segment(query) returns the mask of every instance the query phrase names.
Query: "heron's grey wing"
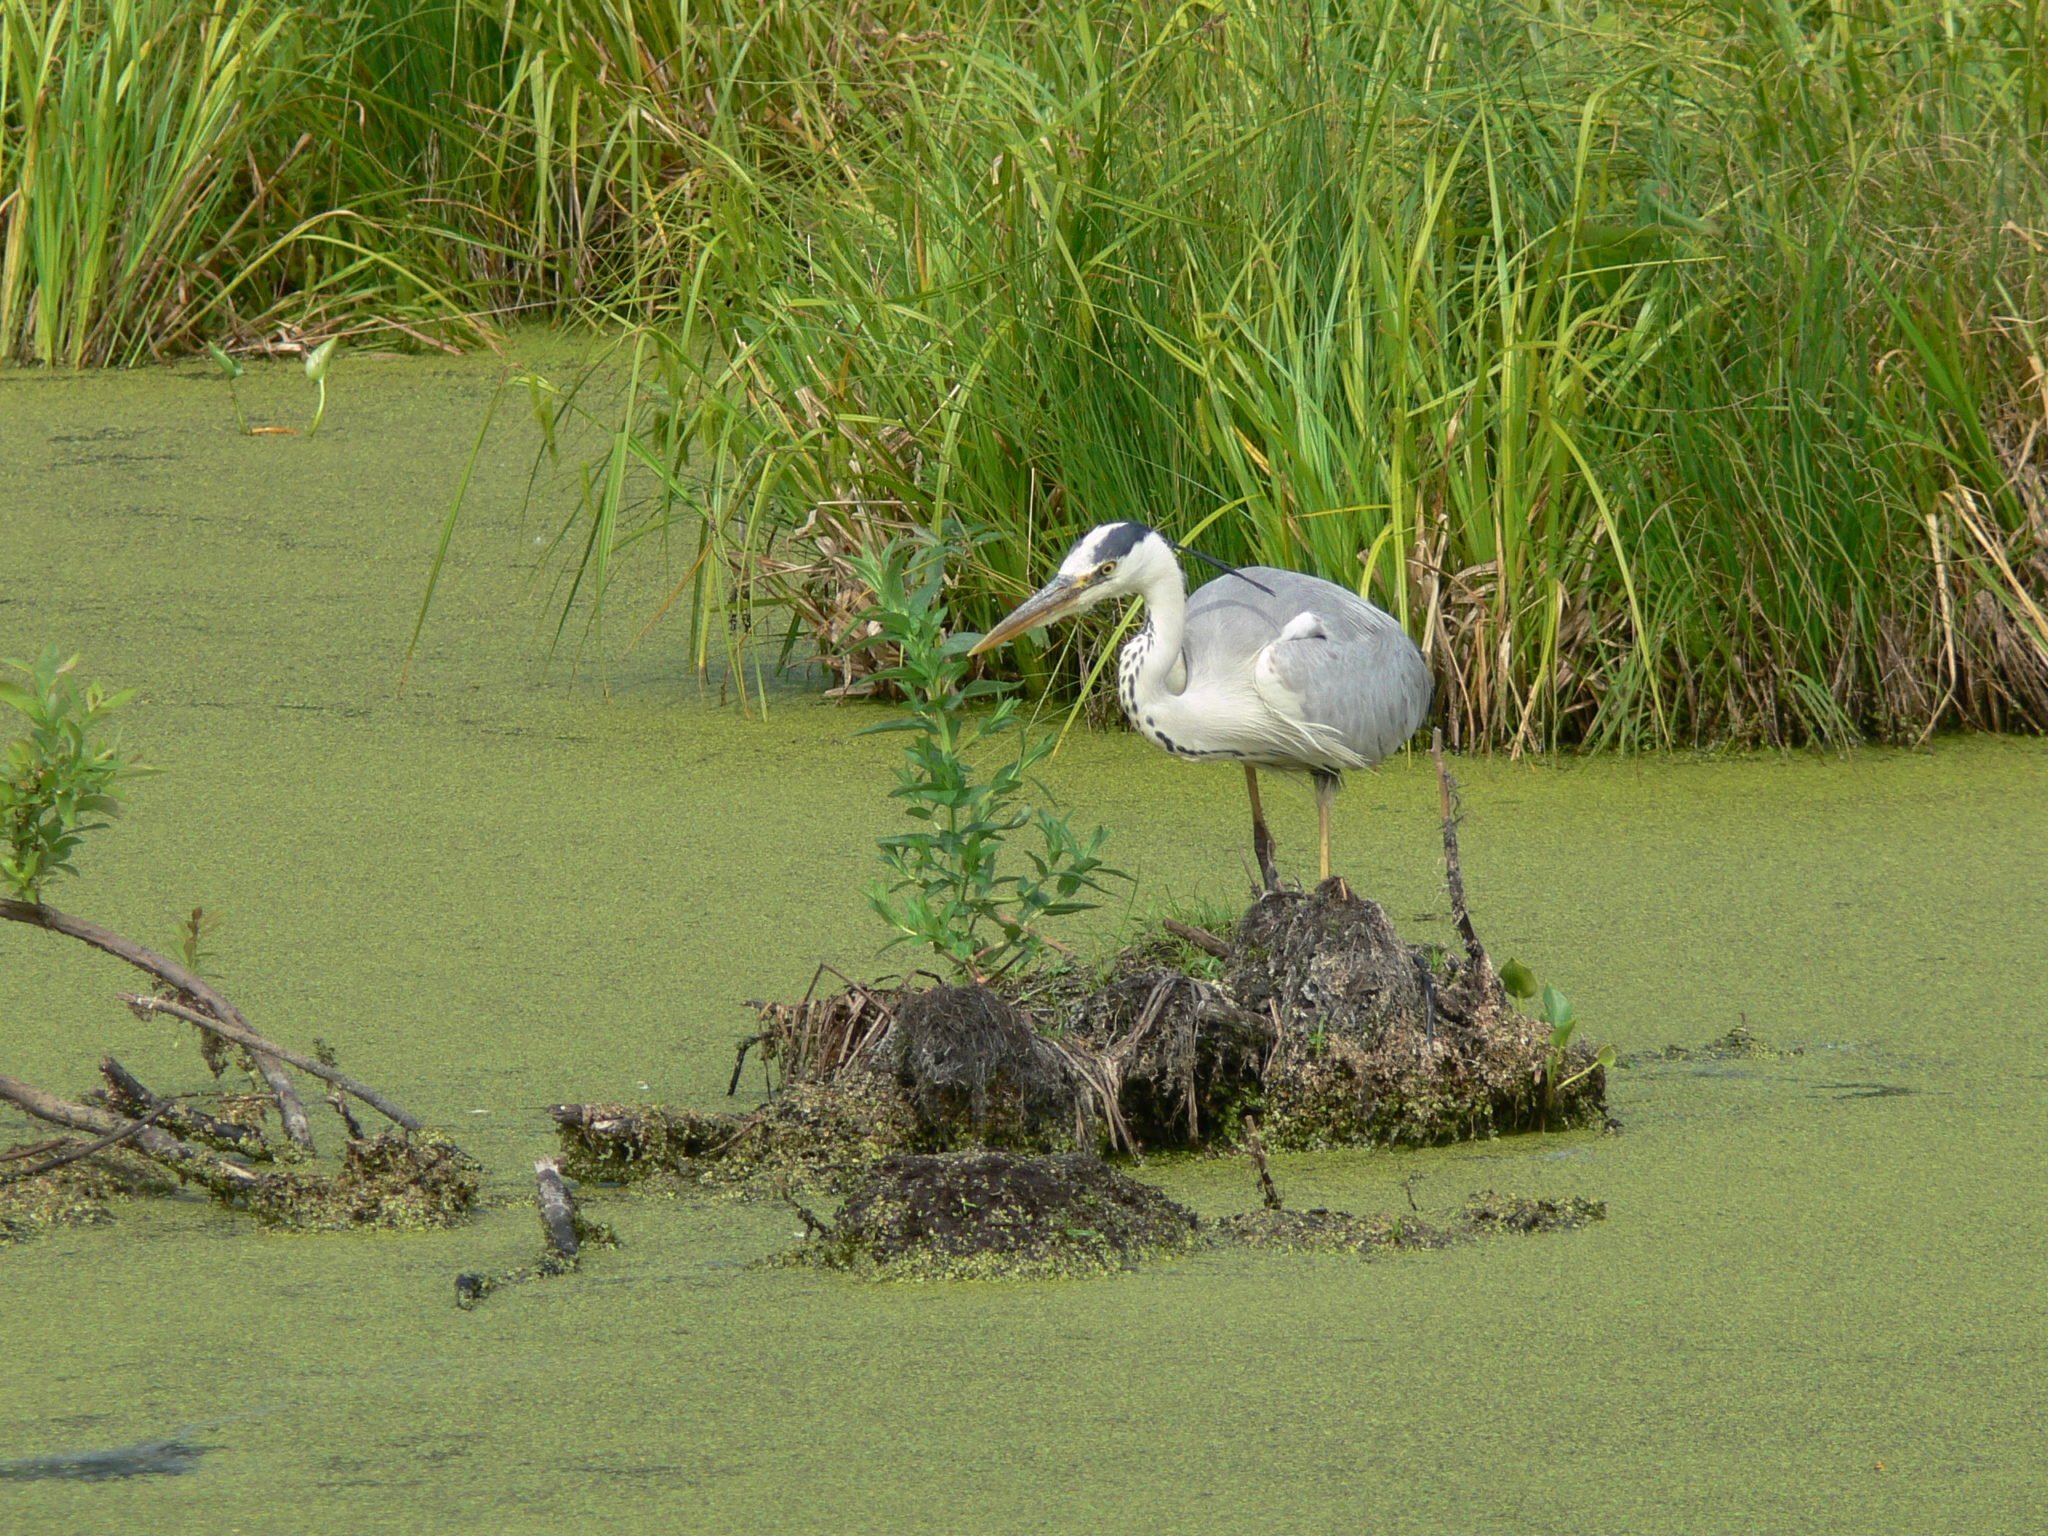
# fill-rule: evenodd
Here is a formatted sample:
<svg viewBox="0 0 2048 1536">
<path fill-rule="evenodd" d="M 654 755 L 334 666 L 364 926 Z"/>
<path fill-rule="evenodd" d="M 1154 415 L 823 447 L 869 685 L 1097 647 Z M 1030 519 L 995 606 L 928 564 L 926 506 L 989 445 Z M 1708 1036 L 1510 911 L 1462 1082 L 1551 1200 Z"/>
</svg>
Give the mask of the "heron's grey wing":
<svg viewBox="0 0 2048 1536">
<path fill-rule="evenodd" d="M 1374 764 L 1405 743 L 1426 717 L 1433 690 L 1427 668 L 1416 647 L 1393 617 L 1340 586 L 1294 572 L 1251 567 L 1242 578 L 1223 576 L 1199 589 L 1189 607 L 1190 680 L 1211 664 L 1247 667 L 1270 712 L 1300 735 L 1293 756 L 1304 764 L 1339 768 Z M 1198 644 L 1197 610 L 1203 617 Z"/>
</svg>

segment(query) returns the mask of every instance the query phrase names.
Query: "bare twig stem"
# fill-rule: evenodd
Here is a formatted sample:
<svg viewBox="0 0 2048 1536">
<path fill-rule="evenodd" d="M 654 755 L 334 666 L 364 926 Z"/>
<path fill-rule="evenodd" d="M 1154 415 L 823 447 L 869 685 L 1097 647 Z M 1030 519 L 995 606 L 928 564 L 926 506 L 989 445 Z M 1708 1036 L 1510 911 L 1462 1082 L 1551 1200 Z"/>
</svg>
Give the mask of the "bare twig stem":
<svg viewBox="0 0 2048 1536">
<path fill-rule="evenodd" d="M 226 1021 L 171 999 L 140 994 L 120 993 L 120 1000 L 139 1014 L 164 1013 L 183 1020 L 246 1049 L 269 1054 L 356 1097 L 409 1131 L 423 1130 L 423 1122 L 366 1085 L 316 1059 L 278 1045 L 257 1034 L 244 1023 Z"/>
<path fill-rule="evenodd" d="M 191 998 L 220 1021 L 243 1030 L 256 1043 L 249 1049 L 260 1073 L 276 1098 L 287 1138 L 309 1152 L 314 1148 L 309 1118 L 290 1076 L 283 1068 L 279 1053 L 252 1030 L 238 1008 L 200 977 L 172 961 L 101 926 L 40 904 L 0 898 L 0 919 L 19 922 L 69 936 L 123 960 L 165 982 Z"/>
<path fill-rule="evenodd" d="M 1257 1117 L 1247 1113 L 1242 1119 L 1246 1147 L 1255 1163 L 1264 1207 L 1276 1211 L 1283 1208 L 1282 1198 L 1271 1176 Z"/>
<path fill-rule="evenodd" d="M 1457 823 L 1460 812 L 1456 783 L 1450 774 L 1443 755 L 1441 727 L 1433 729 L 1431 749 L 1439 780 L 1447 886 L 1454 918 L 1470 960 L 1491 975 L 1492 968 L 1484 947 L 1477 935 L 1467 905 L 1458 850 Z"/>
<path fill-rule="evenodd" d="M 10 1077 L 0 1076 L 0 1096 L 38 1119 L 102 1137 L 125 1131 L 139 1151 L 218 1192 L 234 1194 L 260 1183 L 262 1176 L 247 1168 L 189 1146 L 155 1126 L 101 1110 L 65 1101 Z"/>
</svg>

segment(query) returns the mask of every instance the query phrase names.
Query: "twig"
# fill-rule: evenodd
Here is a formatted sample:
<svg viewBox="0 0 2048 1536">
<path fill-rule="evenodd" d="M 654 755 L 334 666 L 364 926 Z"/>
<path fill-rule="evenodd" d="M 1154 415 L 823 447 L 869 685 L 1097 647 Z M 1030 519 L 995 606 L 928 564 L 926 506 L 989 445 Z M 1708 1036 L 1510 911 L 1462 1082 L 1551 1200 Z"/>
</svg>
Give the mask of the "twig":
<svg viewBox="0 0 2048 1536">
<path fill-rule="evenodd" d="M 1468 958 L 1488 974 L 1493 973 L 1490 961 L 1473 925 L 1467 905 L 1460 864 L 1456 829 L 1459 812 L 1457 789 L 1444 761 L 1441 728 L 1433 728 L 1431 750 L 1439 778 L 1447 886 L 1455 921 L 1464 942 Z"/>
<path fill-rule="evenodd" d="M 254 1052 L 265 1052 L 360 1099 L 409 1131 L 423 1130 L 423 1123 L 369 1087 L 313 1058 L 268 1041 L 242 1023 L 231 1023 L 170 999 L 140 994 L 120 993 L 118 998 L 139 1015 L 165 1012 Z"/>
<path fill-rule="evenodd" d="M 562 1176 L 558 1162 L 552 1158 L 542 1158 L 535 1162 L 538 1204 L 543 1225 L 555 1250 L 562 1258 L 572 1260 L 578 1256 L 580 1244 L 573 1202 Z"/>
<path fill-rule="evenodd" d="M 1255 1164 L 1265 1208 L 1277 1211 L 1283 1208 L 1282 1198 L 1271 1176 L 1257 1118 L 1255 1114 L 1245 1114 L 1241 1121 L 1247 1149 Z"/>
<path fill-rule="evenodd" d="M 141 1124 L 112 1113 L 64 1101 L 11 1077 L 0 1076 L 0 1096 L 38 1119 L 101 1136 L 126 1129 L 140 1151 L 216 1191 L 231 1194 L 245 1191 L 262 1182 L 263 1176 L 223 1158 L 191 1147 L 153 1125 Z"/>
<path fill-rule="evenodd" d="M 1217 958 L 1228 959 L 1231 952 L 1228 942 L 1207 930 L 1166 917 L 1162 922 L 1162 927 L 1169 933 Z"/>
<path fill-rule="evenodd" d="M 0 898 L 0 919 L 20 922 L 69 936 L 119 958 L 155 976 L 196 1001 L 220 1020 L 243 1029 L 256 1044 L 249 1049 L 260 1073 L 276 1098 L 287 1138 L 307 1151 L 314 1150 L 309 1118 L 289 1074 L 284 1071 L 277 1050 L 255 1034 L 238 1008 L 200 977 L 178 964 L 101 926 L 37 903 Z"/>
</svg>

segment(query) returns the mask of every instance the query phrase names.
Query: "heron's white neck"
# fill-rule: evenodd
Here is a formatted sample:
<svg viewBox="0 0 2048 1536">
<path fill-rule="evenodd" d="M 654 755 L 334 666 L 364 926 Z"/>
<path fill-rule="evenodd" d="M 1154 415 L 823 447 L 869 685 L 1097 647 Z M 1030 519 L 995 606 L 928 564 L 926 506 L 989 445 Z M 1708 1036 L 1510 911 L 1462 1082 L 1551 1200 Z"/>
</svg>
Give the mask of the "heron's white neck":
<svg viewBox="0 0 2048 1536">
<path fill-rule="evenodd" d="M 1177 561 L 1167 560 L 1150 572 L 1140 592 L 1148 612 L 1152 640 L 1141 656 L 1134 681 L 1139 704 L 1156 703 L 1162 698 L 1178 698 L 1170 689 L 1170 677 L 1179 660 L 1184 637 L 1186 601 L 1185 579 Z"/>
<path fill-rule="evenodd" d="M 1154 563 L 1138 590 L 1147 610 L 1147 627 L 1125 645 L 1119 657 L 1119 702 L 1134 728 L 1160 746 L 1179 755 L 1201 755 L 1193 738 L 1200 734 L 1200 722 L 1189 718 L 1174 676 L 1180 662 L 1185 628 L 1186 595 L 1183 574 L 1170 554 Z"/>
</svg>

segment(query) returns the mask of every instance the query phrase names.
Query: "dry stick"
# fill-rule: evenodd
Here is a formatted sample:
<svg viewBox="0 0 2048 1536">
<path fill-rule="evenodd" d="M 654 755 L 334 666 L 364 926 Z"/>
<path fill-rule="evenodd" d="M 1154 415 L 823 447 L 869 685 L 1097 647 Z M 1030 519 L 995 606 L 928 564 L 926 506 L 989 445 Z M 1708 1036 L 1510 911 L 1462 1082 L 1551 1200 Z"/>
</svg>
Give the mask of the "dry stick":
<svg viewBox="0 0 2048 1536">
<path fill-rule="evenodd" d="M 262 1176 L 240 1165 L 189 1146 L 156 1127 L 135 1122 L 112 1113 L 65 1101 L 10 1077 L 0 1076 L 0 1096 L 37 1118 L 72 1129 L 103 1135 L 132 1128 L 134 1145 L 149 1156 L 221 1193 L 242 1192 L 262 1182 Z"/>
<path fill-rule="evenodd" d="M 139 1015 L 165 1012 L 253 1052 L 267 1053 L 362 1100 L 410 1132 L 423 1130 L 423 1123 L 369 1087 L 322 1062 L 271 1042 L 241 1023 L 232 1023 L 166 998 L 137 994 L 121 993 L 117 997 Z"/>
<path fill-rule="evenodd" d="M 119 958 L 155 976 L 198 1001 L 219 1020 L 246 1031 L 256 1045 L 250 1048 L 257 1067 L 276 1099 L 287 1138 L 307 1151 L 314 1149 L 309 1119 L 295 1086 L 279 1060 L 282 1053 L 255 1034 L 238 1008 L 200 977 L 164 957 L 101 926 L 36 903 L 0 898 L 0 919 L 25 923 L 69 936 Z"/>
<path fill-rule="evenodd" d="M 1466 900 L 1459 857 L 1456 827 L 1459 810 L 1456 786 L 1445 764 L 1442 745 L 1442 730 L 1433 728 L 1431 749 L 1439 779 L 1447 885 L 1455 922 L 1463 938 L 1468 958 L 1487 974 L 1493 974 L 1490 961 L 1473 925 Z"/>
<path fill-rule="evenodd" d="M 562 1258 L 575 1260 L 580 1247 L 573 1202 L 562 1176 L 558 1162 L 552 1158 L 542 1158 L 535 1162 L 540 1214 L 551 1244 Z"/>
<path fill-rule="evenodd" d="M 1228 942 L 1202 928 L 1167 918 L 1162 920 L 1162 926 L 1167 932 L 1200 949 L 1218 958 L 1228 959 L 1231 952 Z"/>
</svg>

